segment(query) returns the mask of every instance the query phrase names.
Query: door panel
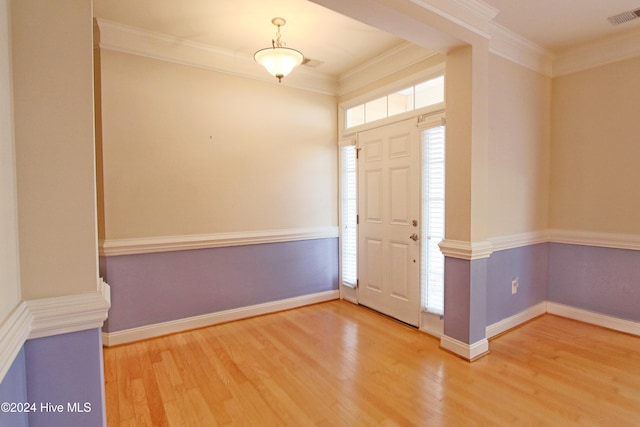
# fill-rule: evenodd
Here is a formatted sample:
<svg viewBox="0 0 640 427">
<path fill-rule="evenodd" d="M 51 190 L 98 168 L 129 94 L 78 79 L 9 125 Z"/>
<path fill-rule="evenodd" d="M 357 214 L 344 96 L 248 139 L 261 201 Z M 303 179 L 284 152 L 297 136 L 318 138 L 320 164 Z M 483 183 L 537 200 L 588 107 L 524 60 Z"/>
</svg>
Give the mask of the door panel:
<svg viewBox="0 0 640 427">
<path fill-rule="evenodd" d="M 367 289 L 378 293 L 382 292 L 382 272 L 383 244 L 380 240 L 367 239 L 367 244 L 365 249 L 367 262 L 366 265 L 366 278 L 364 282 Z"/>
<path fill-rule="evenodd" d="M 389 258 L 390 264 L 390 296 L 393 298 L 400 299 L 405 302 L 409 300 L 410 295 L 409 282 L 407 272 L 407 267 L 410 254 L 410 249 L 407 244 L 400 242 L 390 242 L 390 254 Z"/>
<path fill-rule="evenodd" d="M 419 227 L 413 223 L 420 218 L 420 163 L 419 134 L 414 120 L 410 120 L 363 132 L 358 135 L 358 145 L 361 150 L 358 162 L 359 185 L 358 192 L 361 196 L 359 200 L 359 276 L 361 285 L 358 290 L 358 298 L 360 303 L 410 324 L 418 326 L 420 311 L 419 267 L 420 243 L 410 237 L 420 235 Z"/>
<path fill-rule="evenodd" d="M 405 167 L 401 168 L 394 168 L 389 171 L 390 187 L 390 223 L 394 225 L 408 225 L 411 221 L 410 217 L 411 205 L 411 172 L 410 168 Z"/>
<path fill-rule="evenodd" d="M 364 216 L 367 222 L 374 223 L 382 223 L 382 218 L 383 206 L 382 191 L 383 181 L 382 170 L 370 170 L 366 172 L 365 180 L 365 185 L 366 191 L 362 193 L 366 199 L 365 204 L 366 207 Z"/>
</svg>

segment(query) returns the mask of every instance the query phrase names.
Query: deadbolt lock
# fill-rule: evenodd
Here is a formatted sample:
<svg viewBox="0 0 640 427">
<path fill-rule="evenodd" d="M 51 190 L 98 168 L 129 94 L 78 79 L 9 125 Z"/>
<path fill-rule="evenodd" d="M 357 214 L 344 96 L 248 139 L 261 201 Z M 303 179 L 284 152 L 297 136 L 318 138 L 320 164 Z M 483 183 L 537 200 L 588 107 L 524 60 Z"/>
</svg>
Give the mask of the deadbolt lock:
<svg viewBox="0 0 640 427">
<path fill-rule="evenodd" d="M 418 223 L 417 220 L 413 220 L 412 223 L 413 226 L 416 227 L 417 227 Z"/>
</svg>

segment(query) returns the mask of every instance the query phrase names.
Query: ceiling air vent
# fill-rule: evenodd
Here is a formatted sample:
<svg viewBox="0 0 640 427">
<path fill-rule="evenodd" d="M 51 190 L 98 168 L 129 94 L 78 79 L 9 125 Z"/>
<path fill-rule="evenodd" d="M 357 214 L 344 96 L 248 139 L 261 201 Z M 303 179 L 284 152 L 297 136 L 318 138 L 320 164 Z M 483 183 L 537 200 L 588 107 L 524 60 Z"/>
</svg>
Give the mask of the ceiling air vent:
<svg viewBox="0 0 640 427">
<path fill-rule="evenodd" d="M 321 61 L 308 58 L 305 58 L 302 63 L 302 65 L 309 66 L 307 67 L 315 68 L 324 63 L 324 61 Z"/>
<path fill-rule="evenodd" d="M 640 8 L 634 10 L 622 13 L 615 16 L 609 17 L 608 19 L 613 25 L 617 25 L 636 19 L 640 17 Z"/>
</svg>

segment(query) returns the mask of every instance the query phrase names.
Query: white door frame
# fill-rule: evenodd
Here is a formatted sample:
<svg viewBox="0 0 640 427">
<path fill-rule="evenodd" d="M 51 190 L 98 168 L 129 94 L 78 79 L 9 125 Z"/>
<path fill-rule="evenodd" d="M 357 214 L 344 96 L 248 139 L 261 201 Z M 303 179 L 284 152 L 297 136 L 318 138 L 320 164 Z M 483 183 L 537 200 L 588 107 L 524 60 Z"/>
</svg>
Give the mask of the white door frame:
<svg viewBox="0 0 640 427">
<path fill-rule="evenodd" d="M 358 204 L 359 208 L 358 267 L 359 274 L 358 301 L 362 304 L 414 326 L 420 326 L 421 299 L 420 280 L 420 205 L 421 157 L 419 132 L 414 118 L 358 133 Z"/>
</svg>

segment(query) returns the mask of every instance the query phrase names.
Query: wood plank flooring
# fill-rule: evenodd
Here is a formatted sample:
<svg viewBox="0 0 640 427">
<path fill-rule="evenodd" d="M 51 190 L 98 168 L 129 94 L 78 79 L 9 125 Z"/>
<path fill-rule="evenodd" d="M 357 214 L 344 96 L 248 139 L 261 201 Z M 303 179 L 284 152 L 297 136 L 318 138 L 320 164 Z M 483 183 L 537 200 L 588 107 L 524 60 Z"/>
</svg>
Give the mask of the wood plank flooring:
<svg viewBox="0 0 640 427">
<path fill-rule="evenodd" d="M 107 416 L 109 426 L 466 426 L 530 426 L 640 426 L 640 338 L 546 314 L 490 342 L 490 354 L 471 364 L 439 348 L 437 339 L 364 308 L 342 301 L 325 303 L 116 347 L 104 349 Z"/>
</svg>

